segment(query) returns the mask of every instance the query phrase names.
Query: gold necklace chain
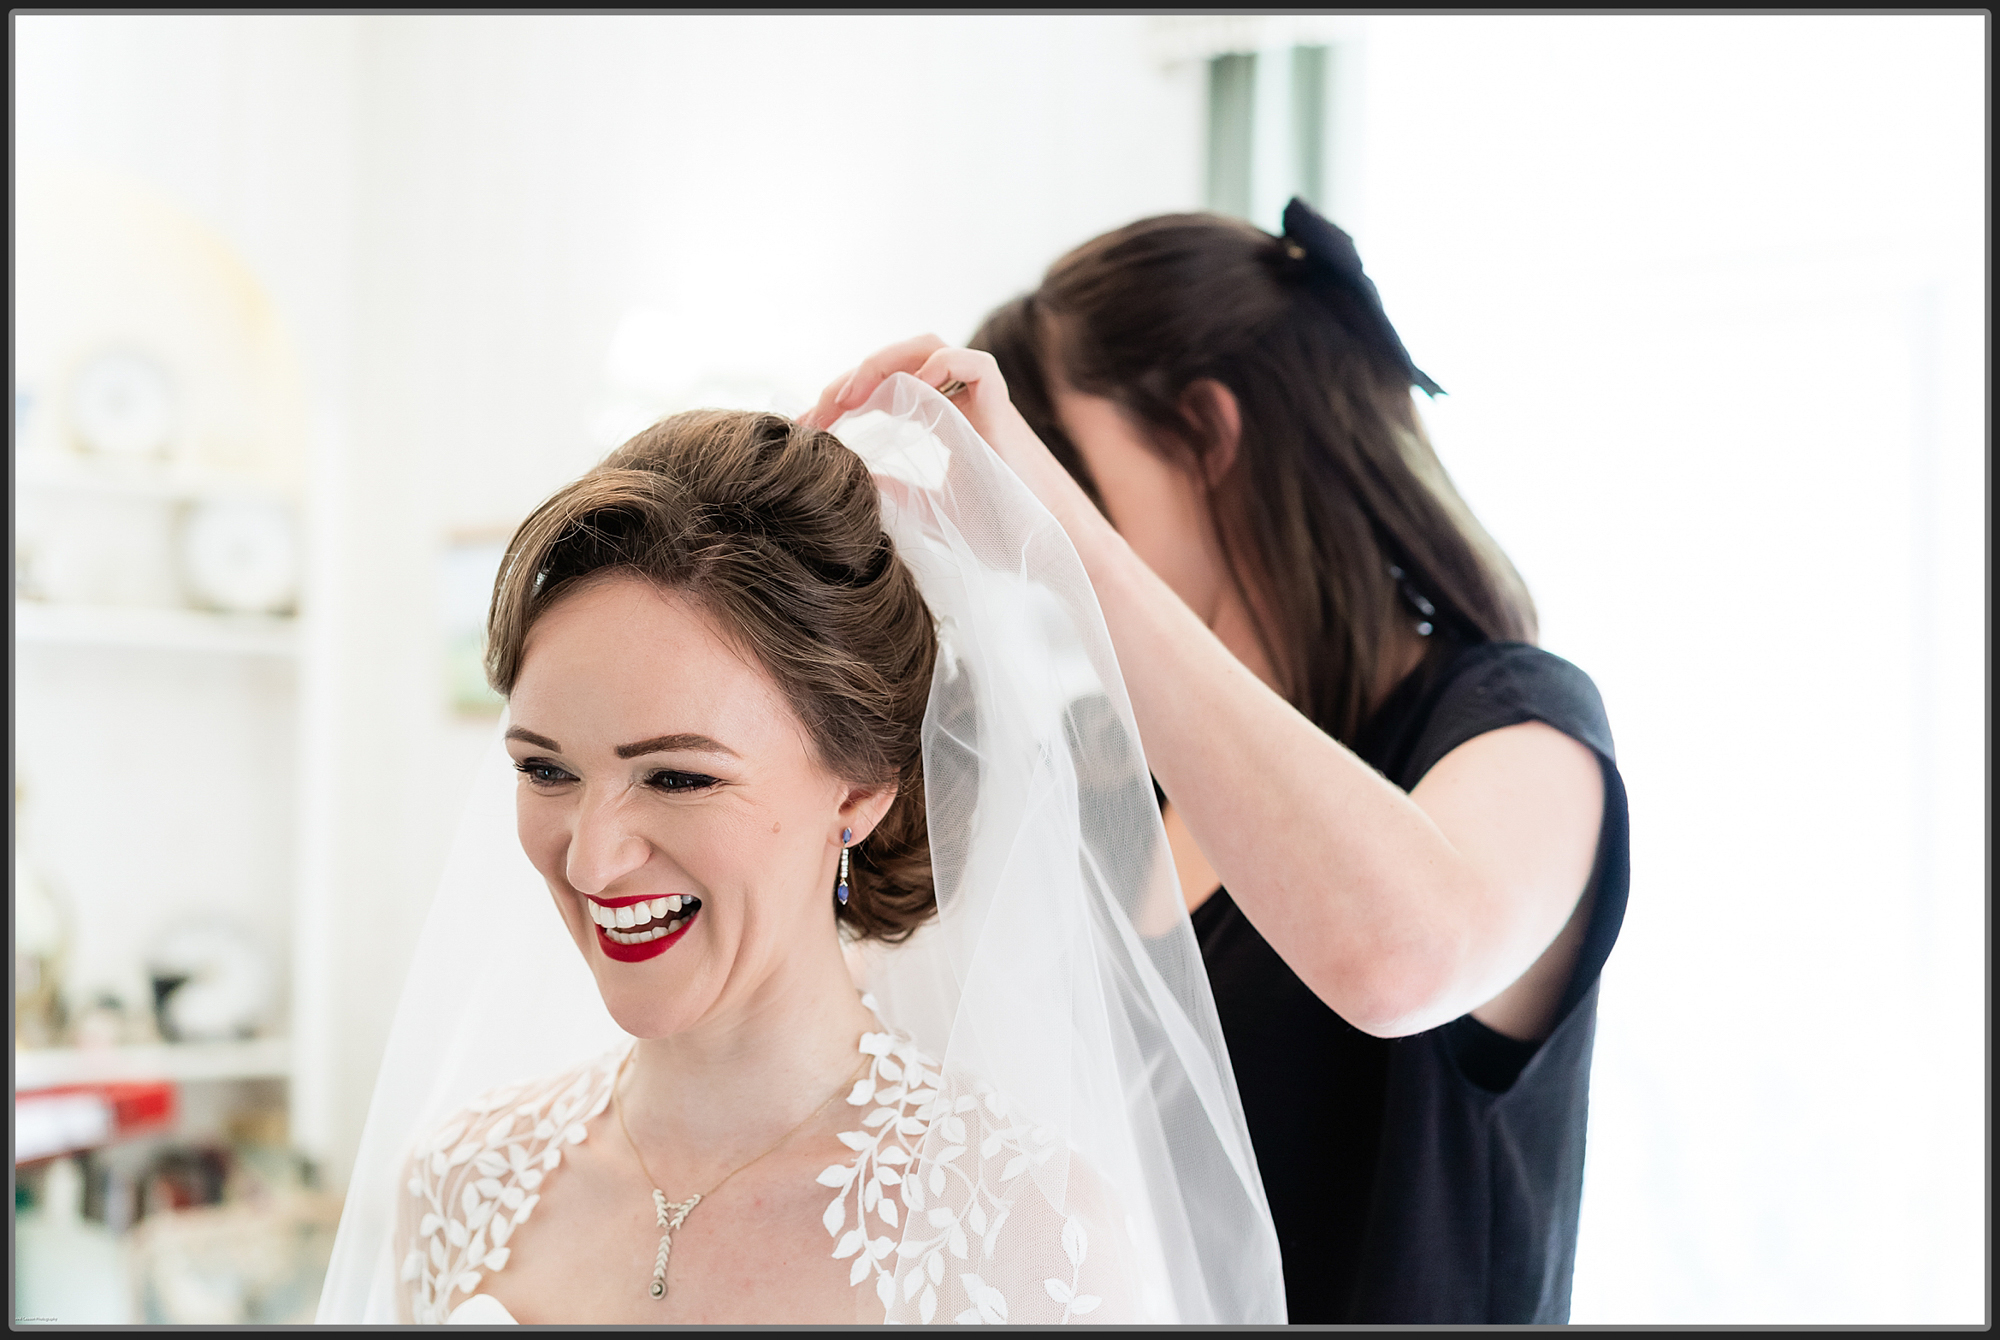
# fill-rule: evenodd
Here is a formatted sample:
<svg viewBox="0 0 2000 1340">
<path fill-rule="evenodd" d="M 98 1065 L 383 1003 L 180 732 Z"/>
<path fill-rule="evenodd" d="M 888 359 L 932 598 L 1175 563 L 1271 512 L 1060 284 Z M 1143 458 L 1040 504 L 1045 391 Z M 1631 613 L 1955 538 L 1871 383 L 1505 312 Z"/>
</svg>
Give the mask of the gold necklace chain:
<svg viewBox="0 0 2000 1340">
<path fill-rule="evenodd" d="M 815 1109 L 765 1150 L 729 1171 L 705 1193 L 699 1193 L 682 1202 L 670 1202 L 659 1188 L 625 1122 L 619 1092 L 623 1074 L 636 1052 L 636 1046 L 626 1057 L 614 1079 L 612 1093 L 612 1104 L 618 1124 L 651 1188 L 655 1205 L 657 1225 L 662 1231 L 649 1292 L 654 1299 L 664 1298 L 666 1291 L 666 1275 L 672 1236 L 701 1201 L 714 1195 L 735 1175 L 779 1149 L 809 1123 L 822 1114 L 865 1068 L 870 1058 L 865 1057 Z"/>
</svg>

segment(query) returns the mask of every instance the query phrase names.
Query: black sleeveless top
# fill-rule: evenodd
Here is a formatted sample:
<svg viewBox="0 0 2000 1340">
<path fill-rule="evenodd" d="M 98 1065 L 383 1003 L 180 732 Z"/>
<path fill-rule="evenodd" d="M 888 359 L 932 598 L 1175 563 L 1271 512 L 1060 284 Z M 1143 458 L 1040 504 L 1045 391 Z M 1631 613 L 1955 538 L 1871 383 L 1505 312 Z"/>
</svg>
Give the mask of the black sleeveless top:
<svg viewBox="0 0 2000 1340">
<path fill-rule="evenodd" d="M 1192 914 L 1282 1249 L 1290 1320 L 1295 1323 L 1563 1323 L 1568 1317 L 1579 1205 L 1598 978 L 1623 921 L 1629 881 L 1626 801 L 1601 700 L 1589 677 L 1570 663 L 1524 643 L 1485 643 L 1443 651 L 1391 692 L 1355 743 L 1358 755 L 1407 792 L 1450 750 L 1481 733 L 1530 721 L 1543 721 L 1593 749 L 1605 771 L 1605 801 L 1587 930 L 1552 1032 L 1541 1044 L 1515 1042 L 1466 1016 L 1416 1036 L 1381 1040 L 1356 1030 L 1314 996 L 1221 889 Z"/>
</svg>

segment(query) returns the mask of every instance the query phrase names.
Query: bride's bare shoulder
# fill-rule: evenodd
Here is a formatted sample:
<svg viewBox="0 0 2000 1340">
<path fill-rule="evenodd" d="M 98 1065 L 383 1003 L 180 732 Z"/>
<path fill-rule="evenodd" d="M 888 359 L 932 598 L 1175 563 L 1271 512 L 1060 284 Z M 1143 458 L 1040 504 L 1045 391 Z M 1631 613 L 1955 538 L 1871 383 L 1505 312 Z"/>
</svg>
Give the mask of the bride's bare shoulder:
<svg viewBox="0 0 2000 1340">
<path fill-rule="evenodd" d="M 507 1265 L 510 1236 L 535 1211 L 543 1180 L 560 1166 L 566 1149 L 585 1140 L 585 1125 L 608 1105 L 622 1052 L 612 1052 L 557 1074 L 488 1091 L 458 1110 L 418 1141 L 405 1163 L 397 1217 L 398 1311 L 403 1321 L 442 1323 L 456 1304 L 476 1292 L 483 1277 Z"/>
</svg>

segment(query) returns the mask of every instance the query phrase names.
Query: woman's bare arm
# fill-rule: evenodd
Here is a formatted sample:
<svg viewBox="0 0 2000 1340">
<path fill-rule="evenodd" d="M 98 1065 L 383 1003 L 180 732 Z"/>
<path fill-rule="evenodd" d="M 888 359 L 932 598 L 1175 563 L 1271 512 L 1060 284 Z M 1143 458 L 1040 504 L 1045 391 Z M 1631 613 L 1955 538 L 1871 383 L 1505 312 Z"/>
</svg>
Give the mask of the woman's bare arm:
<svg viewBox="0 0 2000 1340">
<path fill-rule="evenodd" d="M 1592 751 L 1547 725 L 1529 723 L 1481 735 L 1449 753 L 1407 795 L 1306 719 L 1251 672 L 1132 551 L 1014 410 L 991 356 L 924 337 L 885 349 L 831 388 L 805 419 L 823 425 L 861 403 L 891 372 L 909 371 L 931 385 L 966 382 L 955 403 L 1065 527 L 1092 580 L 1127 682 L 1149 762 L 1167 795 L 1245 915 L 1314 993 L 1354 1026 L 1384 1037 L 1419 1032 L 1471 1011 L 1504 1033 L 1531 1038 L 1545 1030 L 1582 928 L 1578 902 L 1592 868 L 1603 809 L 1603 775 Z"/>
</svg>

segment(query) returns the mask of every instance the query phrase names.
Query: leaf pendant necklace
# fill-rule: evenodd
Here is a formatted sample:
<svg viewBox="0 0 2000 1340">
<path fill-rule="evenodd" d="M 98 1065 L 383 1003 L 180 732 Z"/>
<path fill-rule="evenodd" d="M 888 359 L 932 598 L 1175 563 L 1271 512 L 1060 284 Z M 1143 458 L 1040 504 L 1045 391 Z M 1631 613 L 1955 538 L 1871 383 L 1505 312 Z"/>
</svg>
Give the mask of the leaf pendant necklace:
<svg viewBox="0 0 2000 1340">
<path fill-rule="evenodd" d="M 703 1198 L 700 1193 L 682 1202 L 670 1203 L 664 1193 L 655 1187 L 652 1192 L 656 1210 L 657 1224 L 662 1230 L 650 1290 L 651 1298 L 662 1299 L 666 1292 L 666 1276 L 672 1236 Z"/>
<path fill-rule="evenodd" d="M 627 1055 L 613 1086 L 613 1107 L 621 1130 L 651 1188 L 658 1227 L 662 1230 L 649 1289 L 650 1296 L 656 1300 L 664 1299 L 667 1292 L 667 1271 L 673 1234 L 678 1231 L 695 1208 L 706 1198 L 711 1197 L 735 1175 L 774 1152 L 805 1126 L 819 1116 L 858 1075 L 869 1059 L 864 1056 L 862 1065 L 842 1080 L 840 1085 L 807 1116 L 761 1153 L 732 1169 L 714 1184 L 709 1192 L 696 1194 L 683 1201 L 673 1202 L 660 1190 L 626 1124 L 618 1091 L 624 1068 L 632 1059 L 635 1049 Z"/>
</svg>

